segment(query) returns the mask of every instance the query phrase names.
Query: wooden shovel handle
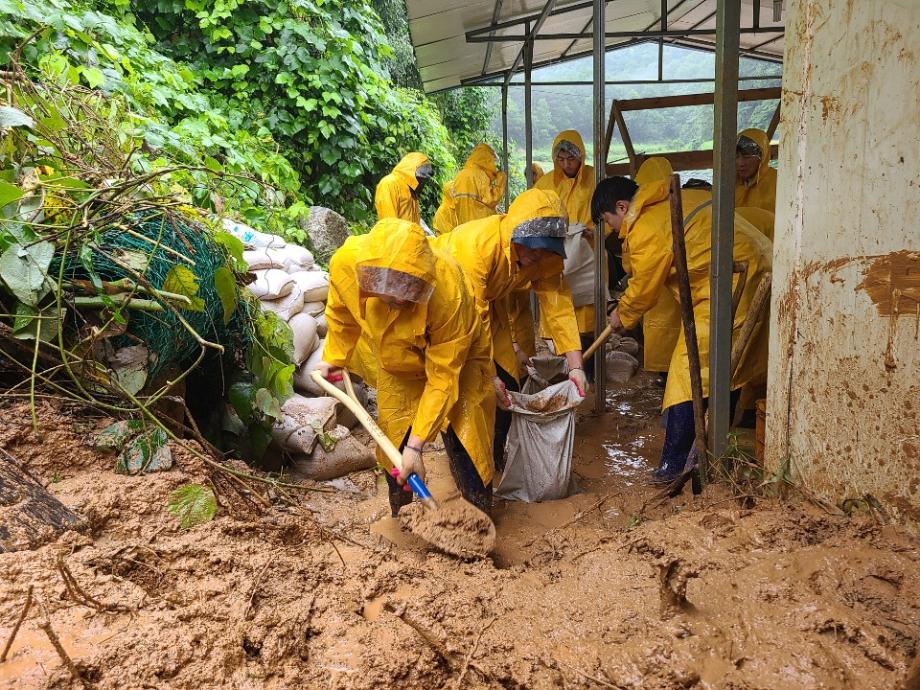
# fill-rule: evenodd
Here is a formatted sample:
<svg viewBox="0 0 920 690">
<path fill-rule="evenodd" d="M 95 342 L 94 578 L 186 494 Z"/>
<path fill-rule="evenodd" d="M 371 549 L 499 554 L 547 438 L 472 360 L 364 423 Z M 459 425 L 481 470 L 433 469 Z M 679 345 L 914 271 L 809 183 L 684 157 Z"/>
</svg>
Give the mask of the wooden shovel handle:
<svg viewBox="0 0 920 690">
<path fill-rule="evenodd" d="M 604 344 L 611 335 L 613 331 L 612 326 L 608 325 L 601 333 L 595 341 L 590 345 L 588 349 L 583 352 L 583 359 L 587 359 L 591 357 L 600 346 Z"/>
<path fill-rule="evenodd" d="M 309 374 L 314 381 L 319 386 L 330 396 L 335 398 L 349 409 L 368 432 L 398 470 L 402 471 L 401 454 L 363 407 L 355 398 L 351 397 L 323 377 L 319 371 L 315 370 Z M 353 396 L 354 392 L 347 370 L 343 370 L 346 386 Z"/>
</svg>

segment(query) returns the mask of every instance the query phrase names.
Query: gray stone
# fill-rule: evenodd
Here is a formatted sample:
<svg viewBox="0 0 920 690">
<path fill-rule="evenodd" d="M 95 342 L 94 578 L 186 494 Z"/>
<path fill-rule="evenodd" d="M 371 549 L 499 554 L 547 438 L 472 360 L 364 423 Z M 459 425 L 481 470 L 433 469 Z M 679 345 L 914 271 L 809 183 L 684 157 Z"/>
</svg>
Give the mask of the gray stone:
<svg viewBox="0 0 920 690">
<path fill-rule="evenodd" d="M 302 225 L 310 238 L 316 260 L 326 265 L 333 254 L 350 236 L 349 225 L 345 218 L 334 211 L 324 207 L 314 206 L 309 209 L 309 216 Z"/>
</svg>

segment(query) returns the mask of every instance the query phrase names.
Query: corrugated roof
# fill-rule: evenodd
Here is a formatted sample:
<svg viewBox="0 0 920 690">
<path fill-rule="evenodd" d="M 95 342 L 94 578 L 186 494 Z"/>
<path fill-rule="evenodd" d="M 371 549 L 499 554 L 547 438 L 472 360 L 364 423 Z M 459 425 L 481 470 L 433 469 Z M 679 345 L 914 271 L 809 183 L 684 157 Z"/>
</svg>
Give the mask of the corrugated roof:
<svg viewBox="0 0 920 690">
<path fill-rule="evenodd" d="M 465 82 L 501 73 L 511 68 L 521 49 L 526 28 L 525 18 L 537 19 L 547 0 L 406 0 L 410 31 L 425 90 L 429 92 L 460 86 Z M 534 41 L 534 67 L 589 54 L 592 49 L 592 3 L 585 0 L 557 0 L 553 10 L 543 23 L 539 35 L 586 34 L 584 38 L 572 37 Z M 606 33 L 637 32 L 638 36 L 607 37 L 607 47 L 621 46 L 640 40 L 658 39 L 654 32 L 660 30 L 661 0 L 607 0 Z M 742 32 L 741 49 L 749 54 L 781 60 L 783 52 L 783 21 L 773 22 L 773 0 L 741 0 L 742 29 L 754 28 L 754 6 L 760 6 L 757 31 Z M 715 29 L 716 0 L 668 0 L 667 31 L 697 31 Z M 696 35 L 681 37 L 669 36 L 664 40 L 677 44 L 714 47 L 715 35 Z M 493 33 L 500 40 L 488 51 L 488 43 L 469 41 L 489 36 L 479 31 L 491 27 L 498 6 L 498 24 L 505 26 Z"/>
</svg>

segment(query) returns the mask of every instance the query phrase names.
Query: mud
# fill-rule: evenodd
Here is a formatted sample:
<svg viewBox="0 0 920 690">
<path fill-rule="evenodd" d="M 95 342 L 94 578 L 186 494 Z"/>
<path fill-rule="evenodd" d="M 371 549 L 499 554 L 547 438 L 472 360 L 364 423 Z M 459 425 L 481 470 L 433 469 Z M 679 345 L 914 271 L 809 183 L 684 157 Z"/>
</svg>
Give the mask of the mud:
<svg viewBox="0 0 920 690">
<path fill-rule="evenodd" d="M 418 501 L 400 510 L 400 516 L 406 528 L 426 541 L 446 552 L 467 559 L 485 558 L 495 547 L 496 533 L 495 526 L 487 515 L 461 498 L 440 504 L 437 509 L 427 509 Z"/>
<path fill-rule="evenodd" d="M 564 393 L 558 393 L 550 398 L 541 397 L 537 397 L 527 401 L 525 408 L 530 411 L 537 413 L 551 413 L 556 412 L 568 406 L 569 402 L 568 396 Z"/>
<path fill-rule="evenodd" d="M 645 480 L 661 448 L 660 391 L 641 373 L 627 386 L 614 388 L 609 397 L 610 415 L 581 417 L 574 461 L 581 492 L 566 499 L 537 505 L 497 502 L 493 514 L 498 534 L 492 558 L 466 561 L 442 554 L 389 518 L 385 481 L 368 470 L 328 484 L 334 493 L 250 487 L 256 508 L 246 507 L 217 481 L 220 510 L 214 521 L 181 532 L 167 507 L 169 492 L 188 482 L 208 483 L 209 477 L 192 456 L 177 449 L 175 469 L 141 478 L 115 475 L 111 460 L 87 447 L 96 421 L 48 406 L 39 410 L 40 433 L 32 433 L 26 406 L 0 408 L 0 446 L 26 465 L 59 500 L 86 518 L 85 532 L 68 532 L 37 550 L 0 554 L 0 647 L 17 618 L 30 584 L 36 601 L 0 671 L 0 688 L 78 688 L 38 625 L 46 616 L 89 687 L 98 689 L 327 688 L 339 690 L 458 688 L 470 689 L 715 688 L 723 690 L 896 689 L 906 676 L 920 644 L 920 542 L 869 511 L 839 516 L 801 498 L 757 498 L 753 508 L 744 508 L 720 486 L 659 504 Z M 455 492 L 443 456 L 428 462 L 428 485 L 439 498 Z M 60 556 L 84 592 L 104 606 L 100 609 L 72 599 L 55 564 Z"/>
</svg>

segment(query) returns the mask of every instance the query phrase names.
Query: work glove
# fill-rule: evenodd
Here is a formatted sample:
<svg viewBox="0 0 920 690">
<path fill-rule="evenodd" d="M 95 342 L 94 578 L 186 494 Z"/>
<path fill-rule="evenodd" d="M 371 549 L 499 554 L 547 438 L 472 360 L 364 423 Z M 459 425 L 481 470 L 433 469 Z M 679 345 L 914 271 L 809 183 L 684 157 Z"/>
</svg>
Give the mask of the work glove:
<svg viewBox="0 0 920 690">
<path fill-rule="evenodd" d="M 321 376 L 328 381 L 335 383 L 344 380 L 343 368 L 331 365 L 324 361 L 320 361 L 315 370 L 320 372 Z"/>
<path fill-rule="evenodd" d="M 585 397 L 588 386 L 586 377 L 584 372 L 581 368 L 570 369 L 569 376 L 569 380 L 574 383 L 581 397 Z"/>
<path fill-rule="evenodd" d="M 512 401 L 505 385 L 500 378 L 496 376 L 493 379 L 493 385 L 498 406 L 503 410 L 509 410 L 512 405 Z"/>
<path fill-rule="evenodd" d="M 408 443 L 402 452 L 402 472 L 394 467 L 393 475 L 396 479 L 397 483 L 404 486 L 404 490 L 411 491 L 411 489 L 406 483 L 410 475 L 417 474 L 424 483 L 426 475 L 426 470 L 423 461 L 421 451 L 416 447 L 412 447 Z"/>
</svg>

